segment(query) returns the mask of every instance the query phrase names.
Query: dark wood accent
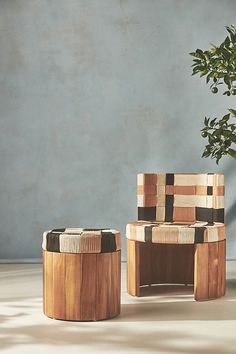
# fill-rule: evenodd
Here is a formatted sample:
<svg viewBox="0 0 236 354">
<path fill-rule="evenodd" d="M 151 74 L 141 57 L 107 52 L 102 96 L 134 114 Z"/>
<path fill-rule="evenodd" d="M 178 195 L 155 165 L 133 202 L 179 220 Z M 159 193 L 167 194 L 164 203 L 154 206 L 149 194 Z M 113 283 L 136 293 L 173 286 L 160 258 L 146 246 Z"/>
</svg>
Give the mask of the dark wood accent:
<svg viewBox="0 0 236 354">
<path fill-rule="evenodd" d="M 167 283 L 186 284 L 193 284 L 193 268 L 194 264 L 193 260 L 194 250 L 194 245 L 186 245 L 164 244 L 156 244 L 139 242 L 137 246 L 139 254 L 140 274 L 140 285 L 163 284 Z"/>
</svg>

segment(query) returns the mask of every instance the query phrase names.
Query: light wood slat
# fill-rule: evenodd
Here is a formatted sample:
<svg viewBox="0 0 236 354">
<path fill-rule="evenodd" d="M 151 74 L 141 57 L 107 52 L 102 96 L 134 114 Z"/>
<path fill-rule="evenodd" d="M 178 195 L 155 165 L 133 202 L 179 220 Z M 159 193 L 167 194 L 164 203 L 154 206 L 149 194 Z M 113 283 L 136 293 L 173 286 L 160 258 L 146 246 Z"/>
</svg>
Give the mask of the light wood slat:
<svg viewBox="0 0 236 354">
<path fill-rule="evenodd" d="M 152 268 L 153 264 L 152 253 L 152 244 L 149 242 L 139 243 L 139 258 L 141 262 L 140 263 L 140 286 L 143 285 L 151 285 L 152 283 Z"/>
<path fill-rule="evenodd" d="M 66 318 L 65 296 L 65 267 L 66 269 L 65 262 L 65 254 L 53 252 L 53 302 L 54 300 L 53 309 L 53 317 L 58 319 L 62 319 Z"/>
<path fill-rule="evenodd" d="M 120 251 L 111 253 L 111 299 L 109 307 L 110 316 L 108 317 L 113 317 L 120 313 L 120 307 L 121 287 L 121 281 L 120 283 L 121 275 L 121 252 Z"/>
<path fill-rule="evenodd" d="M 208 278 L 209 284 L 209 299 L 212 299 L 217 298 L 218 294 L 218 276 L 219 262 L 218 247 L 219 243 L 217 242 L 213 242 L 215 243 L 209 243 L 208 246 L 208 253 L 209 251 L 208 258 Z"/>
<path fill-rule="evenodd" d="M 195 245 L 195 256 L 194 277 L 194 292 L 195 300 L 204 300 L 209 298 L 209 289 L 208 260 L 208 243 L 199 244 L 201 243 Z"/>
<path fill-rule="evenodd" d="M 95 320 L 96 318 L 95 306 L 96 296 L 96 277 L 97 261 L 96 254 L 82 254 L 82 262 L 81 269 L 82 267 L 81 288 L 81 305 L 80 309 L 81 313 L 81 320 Z"/>
<path fill-rule="evenodd" d="M 105 253 L 103 254 L 97 254 L 97 269 L 96 292 L 96 318 L 99 319 L 110 317 L 110 310 L 111 288 L 111 254 L 109 253 Z"/>
<path fill-rule="evenodd" d="M 135 296 L 139 296 L 140 279 L 139 270 L 140 272 L 139 263 L 139 242 L 127 239 L 127 244 L 126 242 L 127 248 L 127 290 L 129 294 Z"/>
<path fill-rule="evenodd" d="M 80 300 L 81 294 L 81 284 L 82 274 L 81 270 L 82 256 L 81 254 L 65 254 L 66 262 L 65 285 L 65 296 L 66 316 L 67 320 L 72 320 L 76 318 L 81 318 Z"/>
<path fill-rule="evenodd" d="M 218 242 L 219 246 L 218 253 L 219 258 L 218 273 L 218 279 L 217 296 L 220 297 L 225 295 L 226 281 L 226 242 L 225 240 Z"/>
<path fill-rule="evenodd" d="M 53 317 L 53 270 L 52 272 L 53 266 L 53 253 L 51 252 L 47 252 L 43 251 L 43 294 L 44 300 L 43 304 L 44 312 L 48 317 Z"/>
</svg>

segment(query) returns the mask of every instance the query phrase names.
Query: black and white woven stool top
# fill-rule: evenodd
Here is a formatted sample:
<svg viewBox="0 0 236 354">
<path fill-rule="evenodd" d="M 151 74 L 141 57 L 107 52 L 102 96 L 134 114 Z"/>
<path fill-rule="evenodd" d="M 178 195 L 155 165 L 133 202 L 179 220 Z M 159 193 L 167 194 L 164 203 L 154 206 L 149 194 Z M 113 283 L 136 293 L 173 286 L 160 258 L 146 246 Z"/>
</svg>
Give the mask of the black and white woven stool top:
<svg viewBox="0 0 236 354">
<path fill-rule="evenodd" d="M 62 229 L 56 229 L 43 232 L 43 239 L 42 248 L 46 251 L 68 253 L 98 253 L 115 252 L 121 249 L 121 239 L 120 232 L 116 230 L 112 229 L 96 229 L 74 228 L 66 228 Z"/>
</svg>

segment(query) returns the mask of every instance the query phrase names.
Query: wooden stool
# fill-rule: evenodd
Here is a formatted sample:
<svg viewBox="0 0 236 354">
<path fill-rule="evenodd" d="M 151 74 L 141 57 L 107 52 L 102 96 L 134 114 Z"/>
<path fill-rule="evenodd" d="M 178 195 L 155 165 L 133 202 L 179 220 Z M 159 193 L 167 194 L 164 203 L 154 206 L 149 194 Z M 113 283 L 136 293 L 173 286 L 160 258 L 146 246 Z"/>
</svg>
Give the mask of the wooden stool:
<svg viewBox="0 0 236 354">
<path fill-rule="evenodd" d="M 63 320 L 86 321 L 107 319 L 119 315 L 120 311 L 121 259 L 121 247 L 120 234 L 117 230 L 103 229 L 68 229 L 46 231 L 43 236 L 43 292 L 44 314 L 49 317 Z"/>
</svg>

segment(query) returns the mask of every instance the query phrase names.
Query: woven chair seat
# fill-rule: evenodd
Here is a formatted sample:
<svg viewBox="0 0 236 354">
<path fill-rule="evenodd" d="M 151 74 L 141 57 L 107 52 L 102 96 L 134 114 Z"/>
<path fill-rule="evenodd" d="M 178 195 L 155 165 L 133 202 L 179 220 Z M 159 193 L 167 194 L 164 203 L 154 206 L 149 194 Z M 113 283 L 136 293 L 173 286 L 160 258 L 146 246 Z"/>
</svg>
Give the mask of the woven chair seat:
<svg viewBox="0 0 236 354">
<path fill-rule="evenodd" d="M 126 237 L 131 240 L 143 242 L 161 243 L 170 244 L 189 244 L 211 242 L 215 242 L 223 240 L 226 238 L 226 234 L 225 225 L 222 223 L 195 222 L 195 223 L 177 223 L 164 222 L 162 223 L 158 222 L 138 221 L 136 222 L 128 223 L 126 227 Z"/>
</svg>

